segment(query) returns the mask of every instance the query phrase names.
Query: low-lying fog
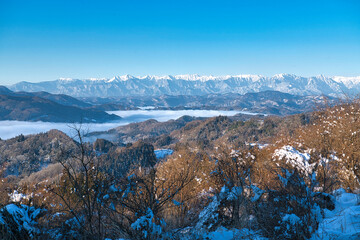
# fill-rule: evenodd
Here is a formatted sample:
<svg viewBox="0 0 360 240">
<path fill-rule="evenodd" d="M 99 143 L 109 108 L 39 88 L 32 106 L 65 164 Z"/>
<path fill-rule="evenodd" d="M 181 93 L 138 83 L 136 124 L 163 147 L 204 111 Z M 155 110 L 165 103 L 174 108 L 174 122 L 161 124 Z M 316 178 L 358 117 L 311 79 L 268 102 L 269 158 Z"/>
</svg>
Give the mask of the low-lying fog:
<svg viewBox="0 0 360 240">
<path fill-rule="evenodd" d="M 186 115 L 198 117 L 210 117 L 222 115 L 225 116 L 232 116 L 239 113 L 255 115 L 257 113 L 253 113 L 241 111 L 229 111 L 207 110 L 181 110 L 177 111 L 171 110 L 132 110 L 128 111 L 110 111 L 107 113 L 112 113 L 121 116 L 123 119 L 117 122 L 103 123 L 95 123 L 85 124 L 81 127 L 89 132 L 98 131 L 105 131 L 115 127 L 135 122 L 139 122 L 151 119 L 155 119 L 160 122 L 167 121 L 171 119 L 176 119 L 182 116 Z M 76 124 L 62 123 L 40 122 L 12 121 L 0 121 L 0 139 L 8 139 L 16 136 L 22 134 L 26 135 L 39 133 L 48 131 L 52 129 L 57 129 L 62 131 L 72 137 L 74 134 L 72 127 L 80 125 Z"/>
<path fill-rule="evenodd" d="M 151 110 L 142 109 L 144 110 L 110 111 L 106 113 L 117 115 L 129 121 L 134 122 L 139 122 L 144 121 L 150 119 L 154 119 L 158 121 L 163 122 L 167 121 L 171 119 L 177 119 L 185 115 L 199 117 L 210 117 L 222 115 L 225 116 L 232 116 L 241 113 L 252 115 L 256 115 L 256 113 L 253 113 L 241 111 L 231 111 L 209 110 Z"/>
</svg>

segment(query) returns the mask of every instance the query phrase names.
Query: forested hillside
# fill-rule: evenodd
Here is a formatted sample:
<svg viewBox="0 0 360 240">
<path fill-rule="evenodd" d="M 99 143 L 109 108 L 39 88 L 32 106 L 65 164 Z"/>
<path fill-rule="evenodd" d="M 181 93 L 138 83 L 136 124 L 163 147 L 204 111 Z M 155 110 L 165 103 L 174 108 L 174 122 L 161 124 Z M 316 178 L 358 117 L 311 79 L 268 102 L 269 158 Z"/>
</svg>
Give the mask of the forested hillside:
<svg viewBox="0 0 360 240">
<path fill-rule="evenodd" d="M 359 200 L 360 176 L 360 103 L 358 99 L 351 102 L 323 108 L 310 113 L 281 117 L 256 117 L 245 121 L 222 116 L 206 119 L 195 119 L 185 118 L 165 124 L 152 121 L 142 124 L 134 124 L 116 129 L 119 138 L 113 142 L 101 138 L 91 144 L 84 141 L 81 129 L 75 141 L 58 131 L 29 136 L 23 136 L 0 142 L 1 151 L 0 156 L 2 167 L 0 224 L 1 228 L 1 238 L 10 239 L 238 239 L 360 239 L 360 204 Z M 143 131 L 147 132 L 141 137 L 123 138 L 129 132 L 139 134 Z M 161 159 L 153 152 L 169 150 Z M 150 134 L 158 128 L 160 134 Z M 41 142 L 51 142 L 49 146 Z"/>
</svg>

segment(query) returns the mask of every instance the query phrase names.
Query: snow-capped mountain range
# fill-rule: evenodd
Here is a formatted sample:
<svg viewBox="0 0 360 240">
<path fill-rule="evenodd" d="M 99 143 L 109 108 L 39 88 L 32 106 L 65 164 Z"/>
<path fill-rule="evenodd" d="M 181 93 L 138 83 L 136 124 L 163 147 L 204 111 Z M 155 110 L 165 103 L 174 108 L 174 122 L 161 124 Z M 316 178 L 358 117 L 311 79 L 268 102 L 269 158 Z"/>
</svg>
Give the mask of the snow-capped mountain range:
<svg viewBox="0 0 360 240">
<path fill-rule="evenodd" d="M 179 95 L 198 95 L 213 94 L 236 93 L 243 94 L 253 92 L 259 92 L 269 90 L 273 90 L 296 95 L 321 95 L 321 94 L 338 97 L 344 96 L 344 94 L 356 94 L 360 93 L 360 76 L 356 77 L 344 77 L 340 76 L 328 77 L 322 75 L 313 77 L 303 77 L 290 74 L 278 74 L 271 77 L 259 75 L 248 75 L 204 76 L 194 75 L 140 76 L 136 77 L 131 75 L 117 76 L 109 79 L 105 78 L 98 79 L 94 78 L 88 79 L 81 79 L 62 78 L 57 80 L 34 83 L 26 82 L 20 82 L 8 87 L 14 91 L 22 91 L 33 92 L 44 91 L 57 94 L 65 94 L 77 97 L 107 97 L 138 96 Z"/>
</svg>

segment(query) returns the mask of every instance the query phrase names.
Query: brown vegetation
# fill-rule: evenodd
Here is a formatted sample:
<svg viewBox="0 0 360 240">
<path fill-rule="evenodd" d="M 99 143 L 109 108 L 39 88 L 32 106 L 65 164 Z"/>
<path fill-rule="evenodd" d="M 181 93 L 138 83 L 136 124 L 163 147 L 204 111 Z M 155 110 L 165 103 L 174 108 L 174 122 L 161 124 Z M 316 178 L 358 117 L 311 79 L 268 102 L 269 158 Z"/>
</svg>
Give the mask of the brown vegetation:
<svg viewBox="0 0 360 240">
<path fill-rule="evenodd" d="M 97 239 L 127 237 L 133 239 L 167 239 L 167 232 L 176 237 L 179 231 L 188 227 L 196 230 L 192 233 L 196 240 L 196 231 L 211 231 L 220 226 L 231 228 L 245 228 L 259 230 L 265 236 L 270 238 L 299 239 L 308 239 L 317 228 L 320 215 L 324 208 L 330 209 L 334 207 L 330 197 L 326 194 L 339 187 L 352 191 L 359 188 L 360 166 L 360 103 L 356 101 L 326 108 L 309 114 L 301 114 L 282 118 L 270 116 L 264 119 L 254 119 L 247 121 L 237 121 L 221 116 L 205 120 L 195 120 L 169 134 L 161 135 L 168 138 L 175 153 L 160 161 L 156 159 L 153 145 L 149 144 L 149 140 L 136 142 L 123 147 L 104 140 L 99 140 L 92 146 L 81 141 L 82 135 L 78 131 L 79 143 L 71 142 L 75 148 L 62 148 L 61 154 L 57 153 L 57 165 L 53 160 L 43 175 L 52 175 L 54 166 L 62 166 L 62 175 L 52 181 L 26 185 L 24 179 L 21 186 L 24 193 L 35 193 L 28 204 L 41 205 L 49 210 L 49 214 L 62 213 L 54 220 L 44 221 L 44 227 L 60 229 L 64 236 L 68 232 L 84 239 Z M 307 162 L 298 162 L 310 167 L 302 171 L 285 157 L 275 158 L 275 152 L 287 145 L 302 154 Z M 7 142 L 7 146 L 27 146 L 30 137 L 19 137 Z M 298 223 L 289 227 L 287 220 L 290 215 L 300 219 Z M 59 136 L 54 132 L 34 137 L 40 143 L 44 137 Z M 39 181 L 44 178 L 34 173 L 25 180 L 32 181 Z M 51 148 L 45 149 L 34 146 L 35 150 L 52 152 Z M 0 186 L 3 190 L 8 188 L 5 180 Z M 177 144 L 171 141 L 177 138 Z M 270 144 L 264 147 L 263 143 Z"/>
</svg>

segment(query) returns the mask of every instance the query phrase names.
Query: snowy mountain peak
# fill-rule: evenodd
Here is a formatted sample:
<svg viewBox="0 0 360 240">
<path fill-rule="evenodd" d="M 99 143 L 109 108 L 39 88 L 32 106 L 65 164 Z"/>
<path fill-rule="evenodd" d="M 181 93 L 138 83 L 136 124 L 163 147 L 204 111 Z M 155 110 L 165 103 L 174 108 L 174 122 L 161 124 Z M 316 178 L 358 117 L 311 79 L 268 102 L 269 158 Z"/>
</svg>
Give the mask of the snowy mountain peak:
<svg viewBox="0 0 360 240">
<path fill-rule="evenodd" d="M 116 76 L 112 78 L 111 77 L 108 81 L 107 79 L 107 82 L 122 81 L 126 81 L 132 79 L 136 78 L 135 77 L 131 75 L 127 74 L 125 75 L 120 76 Z"/>
<path fill-rule="evenodd" d="M 140 76 L 136 77 L 139 79 L 150 80 L 170 80 L 174 79 L 174 77 L 170 75 L 159 76 L 153 75 L 147 75 L 143 76 L 144 77 Z"/>
<path fill-rule="evenodd" d="M 202 78 L 200 75 L 196 74 L 187 74 L 183 75 L 177 75 L 176 74 L 175 79 L 188 80 L 192 81 L 199 80 Z M 206 78 L 208 78 L 208 76 L 203 76 Z"/>
<path fill-rule="evenodd" d="M 280 74 L 275 74 L 272 78 L 280 79 L 295 78 L 293 79 L 298 78 L 298 76 L 293 74 L 282 73 Z"/>
<path fill-rule="evenodd" d="M 318 74 L 315 78 L 323 80 L 326 80 L 330 78 L 322 74 L 319 75 Z"/>
</svg>

